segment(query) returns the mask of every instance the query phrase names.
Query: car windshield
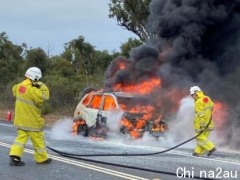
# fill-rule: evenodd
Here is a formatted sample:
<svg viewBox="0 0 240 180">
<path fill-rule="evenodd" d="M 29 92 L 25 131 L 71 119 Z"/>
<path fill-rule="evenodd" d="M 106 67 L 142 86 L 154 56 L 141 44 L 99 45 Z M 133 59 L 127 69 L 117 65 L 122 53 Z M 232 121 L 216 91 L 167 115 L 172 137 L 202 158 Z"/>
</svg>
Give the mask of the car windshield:
<svg viewBox="0 0 240 180">
<path fill-rule="evenodd" d="M 148 110 L 150 109 L 148 108 L 153 109 L 150 99 L 145 97 L 117 97 L 118 102 L 121 109 L 121 110 L 129 112 L 137 113 L 141 112 L 142 113 L 146 113 L 144 112 Z"/>
</svg>

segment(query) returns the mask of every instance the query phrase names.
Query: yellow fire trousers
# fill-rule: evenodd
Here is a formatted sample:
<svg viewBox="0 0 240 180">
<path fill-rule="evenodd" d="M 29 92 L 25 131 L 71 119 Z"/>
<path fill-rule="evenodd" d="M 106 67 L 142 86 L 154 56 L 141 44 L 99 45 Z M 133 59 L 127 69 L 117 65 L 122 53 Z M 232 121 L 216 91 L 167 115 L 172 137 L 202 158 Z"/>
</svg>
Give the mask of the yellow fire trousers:
<svg viewBox="0 0 240 180">
<path fill-rule="evenodd" d="M 27 131 L 18 129 L 18 135 L 13 144 L 11 148 L 9 156 L 15 156 L 22 157 L 24 150 L 24 148 L 28 140 L 29 137 L 34 147 L 34 158 L 37 163 L 40 163 L 46 161 L 48 158 L 47 152 L 46 150 L 44 134 L 43 132 L 39 132 Z"/>
<path fill-rule="evenodd" d="M 208 151 L 212 150 L 215 146 L 212 142 L 208 140 L 208 136 L 209 136 L 211 131 L 204 131 L 201 135 L 196 138 L 197 144 L 195 149 L 195 153 L 197 153 L 201 155 L 202 155 Z M 200 134 L 198 133 L 194 134 L 196 135 Z"/>
</svg>

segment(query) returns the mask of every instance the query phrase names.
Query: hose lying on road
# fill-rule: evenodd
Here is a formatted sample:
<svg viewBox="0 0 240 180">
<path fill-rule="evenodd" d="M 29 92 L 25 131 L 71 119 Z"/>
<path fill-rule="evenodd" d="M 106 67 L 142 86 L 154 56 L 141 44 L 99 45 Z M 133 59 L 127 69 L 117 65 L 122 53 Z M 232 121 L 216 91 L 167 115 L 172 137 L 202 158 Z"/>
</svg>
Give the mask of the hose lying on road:
<svg viewBox="0 0 240 180">
<path fill-rule="evenodd" d="M 130 154 L 81 154 L 75 154 L 63 152 L 47 146 L 47 148 L 60 155 L 66 157 L 75 159 L 89 162 L 98 163 L 106 165 L 115 166 L 124 168 L 128 168 L 132 169 L 139 170 L 156 173 L 181 177 L 184 177 L 184 175 L 165 171 L 156 170 L 138 167 L 126 165 L 112 163 L 95 160 L 78 157 L 75 156 L 80 156 L 84 157 L 89 156 L 87 157 L 100 156 L 146 156 L 160 154 L 165 153 L 178 147 L 190 141 L 191 141 L 199 136 L 204 132 L 202 131 L 197 135 L 192 138 L 177 145 L 171 148 L 159 152 L 149 153 Z M 217 179 L 206 178 L 202 178 L 198 176 L 191 177 L 191 175 L 187 174 L 185 174 L 186 179 L 187 178 L 200 179 L 212 180 L 216 180 Z"/>
<path fill-rule="evenodd" d="M 138 167 L 126 165 L 112 163 L 106 162 L 90 159 L 83 158 L 79 157 L 76 157 L 64 154 L 65 153 L 61 153 L 58 151 L 57 153 L 62 156 L 75 159 L 89 162 L 98 163 L 106 165 L 114 166 L 119 167 L 132 169 L 144 171 L 155 173 L 159 173 L 162 174 L 175 176 L 188 178 L 199 179 L 212 180 L 216 180 L 218 179 L 206 178 L 202 178 L 198 176 L 192 176 L 187 173 L 185 174 L 176 173 L 164 171 L 156 170 L 145 168 Z"/>
<path fill-rule="evenodd" d="M 211 117 L 208 123 L 204 129 L 203 129 L 195 136 L 177 145 L 168 149 L 158 152 L 150 153 L 139 153 L 135 154 L 135 153 L 130 154 L 126 153 L 118 154 L 74 154 L 60 151 L 53 148 L 49 146 L 47 146 L 47 148 L 59 154 L 61 153 L 62 154 L 72 156 L 91 157 L 96 156 L 148 156 L 153 155 L 162 154 L 177 148 L 195 139 L 201 135 L 209 126 L 212 120 L 212 117 Z"/>
<path fill-rule="evenodd" d="M 49 146 L 47 146 L 47 148 L 59 154 L 61 153 L 62 154 L 72 156 L 91 157 L 98 156 L 147 156 L 161 154 L 168 152 L 181 146 L 195 139 L 201 135 L 208 127 L 210 124 L 212 120 L 212 118 L 211 118 L 206 127 L 195 136 L 175 146 L 165 150 L 159 152 L 149 153 L 136 153 L 138 154 L 134 153 L 130 154 L 126 153 L 118 154 L 74 154 L 60 151 L 53 148 Z"/>
<path fill-rule="evenodd" d="M 177 148 L 193 140 L 202 134 L 204 132 L 201 132 L 192 138 L 177 145 L 168 149 L 158 152 L 148 153 L 135 153 L 137 154 L 130 153 L 114 154 L 76 154 L 64 152 L 60 151 L 48 146 L 46 147 L 56 153 L 61 154 L 59 153 L 66 155 L 73 156 L 90 157 L 99 156 L 97 157 L 102 156 L 148 156 L 153 155 L 162 154 Z"/>
<path fill-rule="evenodd" d="M 211 122 L 211 120 L 210 120 L 205 128 L 201 131 L 195 136 L 175 146 L 165 150 L 158 152 L 151 153 L 147 153 L 127 154 L 129 153 L 121 154 L 76 154 L 64 152 L 57 150 L 51 147 L 47 146 L 47 148 L 60 155 L 66 157 L 80 160 L 90 162 L 103 164 L 107 165 L 133 169 L 139 170 L 146 171 L 150 172 L 163 174 L 176 176 L 180 177 L 184 177 L 183 174 L 179 174 L 170 172 L 163 171 L 150 169 L 132 166 L 119 164 L 112 163 L 95 160 L 91 159 L 81 158 L 82 157 L 107 156 L 147 156 L 161 154 L 165 153 L 183 145 L 195 139 L 203 133 L 208 127 Z M 207 178 L 202 178 L 198 176 L 191 177 L 193 176 L 186 174 L 184 174 L 186 178 L 200 179 L 211 180 L 215 180 L 217 179 Z M 81 157 L 77 157 L 77 156 L 81 156 Z"/>
</svg>

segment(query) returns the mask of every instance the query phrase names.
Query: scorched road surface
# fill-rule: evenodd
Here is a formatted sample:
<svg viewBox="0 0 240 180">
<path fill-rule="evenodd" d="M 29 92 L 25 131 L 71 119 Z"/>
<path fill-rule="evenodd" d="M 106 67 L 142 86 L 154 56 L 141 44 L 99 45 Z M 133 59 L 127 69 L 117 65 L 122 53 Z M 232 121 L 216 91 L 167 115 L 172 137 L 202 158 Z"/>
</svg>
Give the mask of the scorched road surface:
<svg viewBox="0 0 240 180">
<path fill-rule="evenodd" d="M 123 168 L 77 160 L 60 156 L 52 151 L 48 150 L 49 155 L 53 160 L 52 164 L 46 165 L 40 165 L 36 164 L 33 158 L 33 149 L 30 141 L 27 143 L 24 155 L 22 159 L 26 162 L 26 166 L 22 167 L 15 167 L 9 166 L 9 158 L 8 156 L 10 148 L 17 134 L 15 129 L 12 124 L 6 121 L 0 121 L 0 152 L 1 156 L 0 171 L 0 180 L 41 180 L 45 179 L 50 180 L 57 180 L 61 179 L 66 180 L 106 180 L 124 179 L 139 180 L 150 179 L 173 180 L 185 179 L 175 176 L 167 175 L 143 171 Z M 203 178 L 205 174 L 207 175 L 211 175 L 218 179 L 240 179 L 240 154 L 238 153 L 223 151 L 217 151 L 211 158 L 201 157 L 200 158 L 191 156 L 192 150 L 188 149 L 178 149 L 164 154 L 151 156 L 129 157 L 87 157 L 87 158 L 101 161 L 133 166 L 151 169 L 176 173 L 177 171 L 181 174 L 185 170 L 189 172 L 192 177 L 199 176 L 201 171 Z M 123 142 L 119 143 L 107 140 L 102 141 L 98 141 L 78 136 L 74 137 L 69 134 L 62 137 L 61 139 L 53 138 L 52 135 L 51 129 L 46 129 L 45 133 L 47 145 L 64 152 L 80 154 L 133 153 L 146 153 L 164 150 L 164 147 L 154 146 L 130 145 Z"/>
</svg>

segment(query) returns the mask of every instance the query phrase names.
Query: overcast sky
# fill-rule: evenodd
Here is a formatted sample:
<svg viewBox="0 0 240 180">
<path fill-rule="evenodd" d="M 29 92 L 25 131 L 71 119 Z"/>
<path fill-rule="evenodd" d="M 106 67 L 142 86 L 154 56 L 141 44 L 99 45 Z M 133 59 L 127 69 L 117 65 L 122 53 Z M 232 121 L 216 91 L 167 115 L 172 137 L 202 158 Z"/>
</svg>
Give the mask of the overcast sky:
<svg viewBox="0 0 240 180">
<path fill-rule="evenodd" d="M 64 44 L 76 38 L 81 35 L 84 36 L 86 41 L 89 42 L 99 50 L 109 50 L 111 53 L 114 49 L 119 50 L 120 45 L 125 42 L 126 42 L 129 37 L 136 37 L 134 34 L 118 26 L 116 20 L 108 18 L 109 10 L 108 4 L 110 0 L 0 0 L 0 32 L 5 31 L 12 42 L 16 44 L 20 44 L 24 42 L 30 47 L 30 46 L 34 48 L 39 47 L 43 48 L 45 50 L 50 47 L 54 47 L 50 54 L 54 55 L 60 54 L 64 49 Z"/>
</svg>

